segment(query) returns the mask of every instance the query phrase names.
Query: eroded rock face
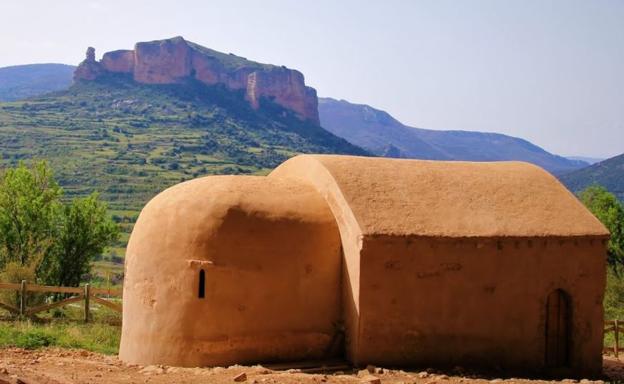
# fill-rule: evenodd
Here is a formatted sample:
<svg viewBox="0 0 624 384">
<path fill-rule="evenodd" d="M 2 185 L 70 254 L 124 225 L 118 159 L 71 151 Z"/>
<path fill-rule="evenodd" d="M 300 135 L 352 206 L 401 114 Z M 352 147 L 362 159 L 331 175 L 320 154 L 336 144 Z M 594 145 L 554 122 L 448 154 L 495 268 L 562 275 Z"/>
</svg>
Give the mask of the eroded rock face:
<svg viewBox="0 0 624 384">
<path fill-rule="evenodd" d="M 134 51 L 132 50 L 118 50 L 114 51 L 105 53 L 101 61 L 101 63 L 104 69 L 109 72 L 120 73 L 133 73 L 135 64 Z"/>
<path fill-rule="evenodd" d="M 223 84 L 228 90 L 245 90 L 245 97 L 254 109 L 260 108 L 262 98 L 266 98 L 294 112 L 302 119 L 319 123 L 317 94 L 313 88 L 306 86 L 303 74 L 297 71 L 282 67 L 257 63 L 231 54 L 226 54 L 211 50 L 186 41 L 180 37 L 158 41 L 137 43 L 134 50 L 122 50 L 105 53 L 101 62 L 95 61 L 95 52 L 90 50 L 86 60 L 78 67 L 74 76 L 75 80 L 93 80 L 106 73 L 131 73 L 136 82 L 147 84 L 173 84 L 195 79 L 207 85 Z"/>
<path fill-rule="evenodd" d="M 135 46 L 135 59 L 134 80 L 140 83 L 153 84 L 167 84 L 180 82 L 191 76 L 191 49 L 182 38 L 173 39 L 157 42 L 137 43 Z"/>
<path fill-rule="evenodd" d="M 318 102 L 316 91 L 312 88 L 305 86 L 303 73 L 281 67 L 272 69 L 268 71 L 256 71 L 249 74 L 247 79 L 246 96 L 247 100 L 251 103 L 254 108 L 258 108 L 260 98 L 265 97 L 271 99 L 278 104 L 294 111 L 301 116 L 315 116 L 318 121 Z"/>
<path fill-rule="evenodd" d="M 218 59 L 204 55 L 196 51 L 191 51 L 191 65 L 195 72 L 195 78 L 200 81 L 206 84 L 212 85 L 220 83 L 226 83 L 227 79 L 224 75 L 226 71 L 223 64 Z"/>
</svg>

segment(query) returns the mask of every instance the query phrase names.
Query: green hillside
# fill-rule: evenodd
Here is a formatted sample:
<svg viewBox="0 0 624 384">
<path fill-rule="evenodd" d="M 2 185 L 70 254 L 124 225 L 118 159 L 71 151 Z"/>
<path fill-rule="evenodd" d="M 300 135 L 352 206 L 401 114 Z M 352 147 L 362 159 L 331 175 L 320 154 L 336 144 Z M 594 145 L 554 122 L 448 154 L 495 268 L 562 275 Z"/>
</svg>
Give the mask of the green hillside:
<svg viewBox="0 0 624 384">
<path fill-rule="evenodd" d="M 26 101 L 0 103 L 0 146 L 2 150 L 0 165 L 4 167 L 32 158 L 49 160 L 68 197 L 100 191 L 104 200 L 108 201 L 115 219 L 124 224 L 126 235 L 106 258 L 119 262 L 133 222 L 144 204 L 159 191 L 182 181 L 206 175 L 221 174 L 264 174 L 286 159 L 298 153 L 334 153 L 367 155 L 365 151 L 311 123 L 301 121 L 290 112 L 266 100 L 258 111 L 253 110 L 245 100 L 242 92 L 234 92 L 193 82 L 182 85 L 141 85 L 124 76 L 111 76 L 101 80 L 76 84 L 68 90 Z"/>
<path fill-rule="evenodd" d="M 620 200 L 624 201 L 624 154 L 622 154 L 587 167 L 565 175 L 560 178 L 562 182 L 572 190 L 576 192 L 580 191 L 589 186 L 594 185 L 601 185 L 617 196 Z"/>
</svg>

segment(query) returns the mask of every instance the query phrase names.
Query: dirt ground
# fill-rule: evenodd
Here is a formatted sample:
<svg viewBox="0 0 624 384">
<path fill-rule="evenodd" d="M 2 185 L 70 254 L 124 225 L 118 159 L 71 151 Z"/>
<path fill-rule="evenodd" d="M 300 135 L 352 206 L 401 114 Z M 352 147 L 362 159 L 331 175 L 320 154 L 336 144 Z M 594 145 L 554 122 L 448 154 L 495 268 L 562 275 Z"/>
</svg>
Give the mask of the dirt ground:
<svg viewBox="0 0 624 384">
<path fill-rule="evenodd" d="M 409 372 L 371 367 L 367 370 L 350 370 L 321 374 L 304 373 L 298 370 L 276 371 L 259 366 L 234 366 L 226 368 L 179 368 L 159 366 L 149 366 L 145 367 L 124 364 L 115 357 L 103 355 L 82 350 L 73 350 L 54 348 L 33 351 L 15 348 L 0 349 L 0 384 L 38 384 L 119 383 L 150 383 L 154 384 L 167 383 L 234 383 L 238 382 L 251 384 L 272 383 L 404 383 L 442 384 L 449 383 L 546 383 L 550 381 L 519 379 L 505 379 L 449 372 L 421 371 Z M 624 362 L 611 357 L 605 357 L 604 369 L 605 381 L 624 381 Z M 575 380 L 564 380 L 561 382 L 572 383 L 580 382 Z M 588 379 L 579 383 L 592 383 Z M 592 381 L 599 384 L 603 381 Z"/>
</svg>

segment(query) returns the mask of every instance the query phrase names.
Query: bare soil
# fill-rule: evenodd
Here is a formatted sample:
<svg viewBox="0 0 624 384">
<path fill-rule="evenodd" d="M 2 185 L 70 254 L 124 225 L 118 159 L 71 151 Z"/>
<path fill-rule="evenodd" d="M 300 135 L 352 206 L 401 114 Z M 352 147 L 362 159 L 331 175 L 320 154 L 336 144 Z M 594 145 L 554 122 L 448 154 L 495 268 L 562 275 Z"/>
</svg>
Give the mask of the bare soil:
<svg viewBox="0 0 624 384">
<path fill-rule="evenodd" d="M 449 383 L 481 383 L 485 384 L 504 383 L 552 383 L 552 381 L 521 379 L 514 378 L 506 379 L 462 373 L 459 367 L 453 372 L 436 372 L 432 370 L 410 372 L 372 367 L 368 369 L 319 374 L 304 373 L 298 370 L 276 371 L 260 366 L 234 366 L 226 368 L 181 368 L 161 366 L 140 366 L 124 364 L 115 357 L 79 350 L 52 348 L 32 351 L 16 348 L 0 349 L 0 384 L 21 384 L 138 383 L 234 383 L 238 382 L 251 384 L 290 383 L 405 383 L 442 384 Z M 605 357 L 604 367 L 605 381 L 624 381 L 624 362 L 611 357 Z M 580 382 L 575 380 L 563 380 L 559 382 L 573 383 Z M 580 380 L 583 384 L 592 382 L 588 380 Z M 592 381 L 599 384 L 604 381 Z"/>
</svg>

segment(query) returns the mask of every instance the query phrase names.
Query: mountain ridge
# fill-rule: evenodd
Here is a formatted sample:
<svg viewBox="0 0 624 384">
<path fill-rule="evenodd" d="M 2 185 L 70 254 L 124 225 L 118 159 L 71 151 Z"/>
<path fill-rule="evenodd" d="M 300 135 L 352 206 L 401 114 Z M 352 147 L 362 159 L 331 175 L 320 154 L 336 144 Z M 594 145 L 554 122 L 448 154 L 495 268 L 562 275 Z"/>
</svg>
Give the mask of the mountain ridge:
<svg viewBox="0 0 624 384">
<path fill-rule="evenodd" d="M 587 166 L 586 162 L 571 160 L 548 152 L 536 145 L 524 139 L 497 133 L 456 130 L 435 130 L 411 127 L 403 124 L 386 112 L 364 104 L 354 104 L 347 101 L 330 98 L 319 98 L 319 113 L 322 126 L 331 132 L 377 155 L 395 157 L 416 158 L 434 160 L 495 161 L 513 160 L 530 162 L 557 174 L 561 174 Z"/>
<path fill-rule="evenodd" d="M 135 50 L 121 50 L 106 52 L 100 61 L 95 60 L 95 49 L 89 48 L 87 57 L 75 71 L 76 82 L 93 81 L 100 77 L 112 74 L 125 75 L 140 84 L 182 84 L 191 80 L 210 86 L 220 86 L 235 93 L 240 93 L 249 105 L 256 110 L 262 105 L 277 104 L 302 119 L 316 123 L 322 115 L 324 128 L 341 137 L 379 156 L 447 160 L 489 161 L 512 160 L 528 161 L 543 167 L 558 175 L 565 174 L 588 165 L 584 161 L 567 159 L 550 153 L 524 139 L 495 133 L 465 131 L 461 130 L 438 131 L 406 126 L 386 112 L 363 104 L 359 105 L 328 98 L 317 99 L 315 91 L 305 85 L 302 75 L 297 71 L 270 64 L 263 64 L 231 54 L 222 53 L 185 40 L 181 36 L 170 39 L 158 40 L 135 44 Z M 277 76 L 275 83 L 280 85 L 271 87 L 273 94 L 282 94 L 282 99 L 264 92 L 257 93 L 259 78 L 270 78 L 273 72 L 296 74 L 295 87 L 287 74 L 285 78 Z M 293 109 L 292 103 L 301 105 L 306 104 L 315 111 L 305 118 L 299 109 Z M 296 89 L 294 100 L 290 88 Z M 205 69 L 200 63 L 210 63 Z M 258 77 L 257 70 L 265 74 Z M 314 101 L 306 103 L 306 98 Z"/>
<path fill-rule="evenodd" d="M 95 48 L 88 47 L 85 60 L 75 70 L 74 81 L 92 81 L 108 73 L 130 74 L 137 83 L 146 84 L 178 84 L 190 79 L 196 80 L 207 85 L 222 85 L 233 91 L 244 90 L 246 99 L 254 109 L 260 108 L 260 98 L 267 98 L 293 112 L 302 119 L 319 123 L 317 94 L 315 89 L 305 85 L 305 79 L 301 72 L 281 66 L 260 63 L 231 54 L 222 53 L 185 40 L 183 37 L 178 36 L 173 38 L 136 43 L 133 50 L 119 50 L 105 53 L 100 61 L 95 60 Z"/>
<path fill-rule="evenodd" d="M 608 159 L 606 158 L 608 157 L 596 157 L 580 156 L 573 155 L 569 156 L 563 156 L 571 160 L 579 160 L 587 163 L 590 165 L 601 162 Z"/>
<path fill-rule="evenodd" d="M 592 185 L 600 185 L 616 195 L 620 200 L 624 201 L 624 153 L 591 165 L 587 167 L 561 176 L 560 179 L 569 189 L 575 192 L 579 192 L 585 188 Z"/>
<path fill-rule="evenodd" d="M 68 87 L 71 82 L 72 77 L 75 67 L 70 65 L 53 63 L 45 63 L 43 64 L 34 64 L 18 65 L 0 68 L 0 101 L 12 101 L 37 96 L 44 93 L 60 90 Z"/>
</svg>

